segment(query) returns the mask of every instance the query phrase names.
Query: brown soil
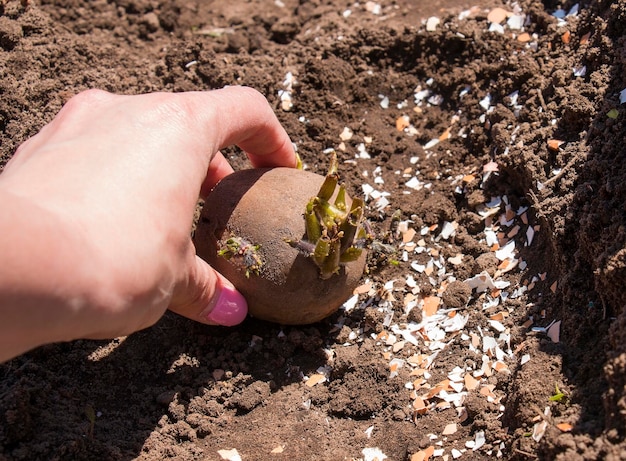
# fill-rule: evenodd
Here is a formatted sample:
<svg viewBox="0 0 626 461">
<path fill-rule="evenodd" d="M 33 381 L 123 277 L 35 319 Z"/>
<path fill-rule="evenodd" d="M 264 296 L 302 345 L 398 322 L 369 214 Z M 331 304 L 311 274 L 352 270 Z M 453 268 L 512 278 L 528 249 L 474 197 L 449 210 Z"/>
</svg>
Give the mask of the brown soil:
<svg viewBox="0 0 626 461">
<path fill-rule="evenodd" d="M 484 0 L 475 9 L 466 1 L 413 2 L 409 0 L 370 2 L 239 0 L 196 2 L 177 0 L 44 0 L 38 2 L 2 0 L 0 4 L 0 165 L 7 161 L 18 145 L 41 128 L 75 92 L 96 87 L 119 93 L 200 90 L 241 83 L 259 89 L 272 102 L 310 171 L 325 172 L 328 147 L 340 152 L 343 175 L 353 195 L 368 189 L 368 216 L 379 238 L 357 301 L 315 326 L 285 327 L 252 319 L 232 329 L 202 326 L 170 314 L 152 328 L 114 341 L 80 341 L 43 347 L 0 366 L 0 459 L 234 459 L 221 450 L 236 450 L 243 460 L 292 459 L 314 460 L 373 459 L 374 447 L 391 460 L 415 460 L 434 449 L 431 459 L 577 459 L 621 459 L 626 451 L 626 300 L 623 289 L 626 272 L 626 163 L 624 157 L 626 107 L 619 98 L 626 85 L 626 0 L 581 0 L 579 12 L 559 22 L 553 15 L 557 8 L 570 9 L 575 2 L 520 0 L 518 9 L 527 19 L 522 30 L 489 31 L 487 13 L 497 6 L 516 12 L 516 5 Z M 295 76 L 289 111 L 278 95 L 289 71 Z M 239 152 L 226 151 L 238 168 L 246 165 Z M 432 31 L 422 20 L 432 16 L 441 20 Z M 340 139 L 345 127 L 352 131 L 351 139 Z"/>
</svg>

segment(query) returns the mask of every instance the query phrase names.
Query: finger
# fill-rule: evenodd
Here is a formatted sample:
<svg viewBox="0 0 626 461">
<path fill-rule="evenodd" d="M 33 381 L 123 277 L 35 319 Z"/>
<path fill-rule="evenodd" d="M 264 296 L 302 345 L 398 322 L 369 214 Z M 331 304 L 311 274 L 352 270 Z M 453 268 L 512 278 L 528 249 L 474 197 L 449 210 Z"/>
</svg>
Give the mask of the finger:
<svg viewBox="0 0 626 461">
<path fill-rule="evenodd" d="M 221 152 L 218 151 L 212 159 L 208 169 L 206 177 L 201 187 L 200 196 L 205 199 L 206 197 L 217 183 L 226 176 L 233 173 L 233 169 Z"/>
<path fill-rule="evenodd" d="M 213 142 L 213 149 L 211 153 L 231 145 L 237 145 L 247 153 L 254 167 L 295 167 L 297 163 L 295 151 L 287 133 L 280 123 L 265 97 L 252 88 L 236 86 L 203 93 L 178 93 L 178 97 L 183 98 L 185 105 L 191 113 L 195 114 L 200 126 L 195 126 L 195 133 L 207 133 Z M 210 106 L 215 110 L 205 110 Z"/>
<path fill-rule="evenodd" d="M 189 274 L 185 281 L 175 288 L 172 300 L 169 309 L 188 318 L 205 324 L 231 326 L 241 323 L 247 316 L 247 304 L 245 299 L 225 278 L 199 257 L 194 256 L 189 268 Z"/>
</svg>

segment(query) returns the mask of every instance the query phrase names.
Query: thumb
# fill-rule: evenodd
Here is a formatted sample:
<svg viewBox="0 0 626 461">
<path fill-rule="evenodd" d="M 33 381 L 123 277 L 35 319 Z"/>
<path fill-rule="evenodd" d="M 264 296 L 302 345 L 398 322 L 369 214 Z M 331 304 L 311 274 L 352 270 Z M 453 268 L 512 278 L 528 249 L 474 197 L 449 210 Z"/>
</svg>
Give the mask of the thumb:
<svg viewBox="0 0 626 461">
<path fill-rule="evenodd" d="M 169 309 L 183 316 L 206 324 L 215 325 L 233 326 L 239 324 L 246 318 L 248 310 L 246 301 L 242 294 L 237 291 L 229 281 L 198 256 L 194 255 L 187 279 L 175 289 Z"/>
</svg>

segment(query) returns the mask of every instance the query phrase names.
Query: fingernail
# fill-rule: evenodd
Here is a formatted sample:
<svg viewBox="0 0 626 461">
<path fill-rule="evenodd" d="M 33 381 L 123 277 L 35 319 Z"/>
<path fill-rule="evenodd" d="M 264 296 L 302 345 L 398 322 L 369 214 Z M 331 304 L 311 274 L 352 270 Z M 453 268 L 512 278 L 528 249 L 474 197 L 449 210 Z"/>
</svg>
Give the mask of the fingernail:
<svg viewBox="0 0 626 461">
<path fill-rule="evenodd" d="M 211 323 L 226 326 L 233 326 L 242 322 L 247 317 L 247 303 L 244 297 L 237 291 L 233 288 L 224 285 L 221 289 L 217 302 L 211 311 L 201 315 Z"/>
</svg>

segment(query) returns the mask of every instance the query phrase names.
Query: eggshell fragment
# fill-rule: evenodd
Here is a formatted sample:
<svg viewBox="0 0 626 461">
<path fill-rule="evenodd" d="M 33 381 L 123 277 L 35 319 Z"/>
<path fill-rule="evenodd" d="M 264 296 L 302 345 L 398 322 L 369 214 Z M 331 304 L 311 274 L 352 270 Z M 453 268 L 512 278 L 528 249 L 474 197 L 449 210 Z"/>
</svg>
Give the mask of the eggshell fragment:
<svg viewBox="0 0 626 461">
<path fill-rule="evenodd" d="M 441 299 L 435 296 L 429 296 L 425 298 L 424 299 L 424 303 L 423 310 L 426 316 L 431 316 L 435 314 L 437 312 Z"/>
<path fill-rule="evenodd" d="M 573 427 L 573 425 L 568 423 L 558 423 L 560 424 L 556 424 L 556 427 L 563 432 L 568 432 L 572 431 Z"/>
<path fill-rule="evenodd" d="M 505 21 L 505 20 L 511 13 L 504 9 L 499 7 L 495 7 L 488 13 L 487 20 L 491 23 L 496 24 L 500 24 Z"/>
<path fill-rule="evenodd" d="M 446 426 L 442 432 L 442 435 L 451 435 L 457 432 L 457 427 L 456 423 L 451 423 L 447 425 Z"/>
</svg>

